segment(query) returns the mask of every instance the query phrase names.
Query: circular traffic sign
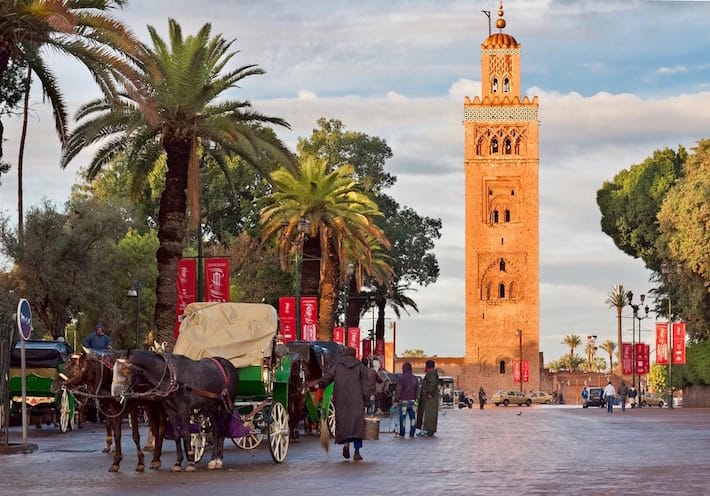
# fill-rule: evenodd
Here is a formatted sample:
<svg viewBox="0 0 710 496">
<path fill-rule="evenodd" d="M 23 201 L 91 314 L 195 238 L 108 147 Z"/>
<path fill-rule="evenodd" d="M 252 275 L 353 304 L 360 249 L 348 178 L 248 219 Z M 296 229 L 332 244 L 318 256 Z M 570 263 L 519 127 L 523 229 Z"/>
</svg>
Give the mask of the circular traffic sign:
<svg viewBox="0 0 710 496">
<path fill-rule="evenodd" d="M 28 340 L 30 337 L 32 329 L 32 319 L 30 305 L 27 299 L 21 298 L 18 304 L 17 315 L 17 322 L 18 328 L 24 340 Z"/>
</svg>

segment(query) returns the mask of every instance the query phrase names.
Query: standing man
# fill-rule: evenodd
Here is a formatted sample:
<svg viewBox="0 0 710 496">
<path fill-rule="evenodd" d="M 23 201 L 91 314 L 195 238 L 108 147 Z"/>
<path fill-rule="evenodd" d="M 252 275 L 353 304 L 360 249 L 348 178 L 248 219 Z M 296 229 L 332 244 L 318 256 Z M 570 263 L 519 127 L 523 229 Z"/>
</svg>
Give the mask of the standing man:
<svg viewBox="0 0 710 496">
<path fill-rule="evenodd" d="M 624 380 L 622 379 L 620 384 L 618 394 L 619 392 L 619 398 L 620 400 L 622 413 L 626 412 L 625 411 L 625 407 L 626 399 L 628 392 L 628 388 Z"/>
<path fill-rule="evenodd" d="M 399 437 L 405 437 L 405 422 L 406 416 L 409 416 L 410 422 L 409 437 L 414 437 L 415 433 L 415 415 L 414 404 L 417 396 L 418 382 L 418 378 L 412 374 L 412 367 L 410 362 L 405 362 L 402 367 L 402 374 L 396 384 L 396 390 L 394 406 L 397 408 L 399 419 Z"/>
<path fill-rule="evenodd" d="M 360 453 L 363 443 L 365 428 L 364 410 L 365 401 L 369 399 L 368 369 L 356 358 L 356 352 L 354 348 L 349 347 L 344 350 L 342 357 L 319 379 L 308 384 L 315 389 L 324 388 L 334 381 L 333 401 L 337 413 L 335 422 L 336 444 L 344 444 L 342 453 L 344 458 L 349 459 L 350 455 L 349 443 L 353 442 L 355 450 L 353 460 L 358 461 L 363 459 Z"/>
<path fill-rule="evenodd" d="M 587 403 L 589 396 L 589 392 L 586 386 L 584 386 L 583 391 L 582 389 L 581 395 L 583 402 L 583 408 L 587 408 Z"/>
<path fill-rule="evenodd" d="M 111 349 L 111 340 L 104 332 L 104 328 L 102 324 L 98 323 L 94 332 L 88 335 L 83 341 L 83 346 L 92 349 L 97 349 L 102 350 L 107 349 Z"/>
<path fill-rule="evenodd" d="M 616 392 L 615 388 L 609 379 L 608 383 L 603 392 L 604 399 L 606 400 L 607 410 L 609 414 L 612 414 L 616 396 Z"/>
<path fill-rule="evenodd" d="M 439 402 L 439 379 L 435 367 L 435 363 L 432 359 L 425 362 L 425 369 L 426 373 L 422 381 L 419 394 L 419 403 L 417 411 L 416 428 L 421 430 L 417 435 L 421 437 L 433 437 L 437 429 Z"/>
</svg>

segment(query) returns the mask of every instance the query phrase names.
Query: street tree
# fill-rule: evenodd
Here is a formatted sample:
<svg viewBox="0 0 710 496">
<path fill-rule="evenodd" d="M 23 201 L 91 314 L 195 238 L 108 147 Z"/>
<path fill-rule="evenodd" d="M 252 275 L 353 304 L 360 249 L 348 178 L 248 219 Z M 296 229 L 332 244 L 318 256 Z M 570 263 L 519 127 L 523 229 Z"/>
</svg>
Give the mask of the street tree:
<svg viewBox="0 0 710 496">
<path fill-rule="evenodd" d="M 573 335 L 568 335 L 563 338 L 562 343 L 570 348 L 569 358 L 575 356 L 575 349 L 581 344 L 581 340 L 580 336 L 572 334 Z"/>
<path fill-rule="evenodd" d="M 258 131 L 257 125 L 265 123 L 289 127 L 283 119 L 257 113 L 248 101 L 224 99 L 224 94 L 236 88 L 248 76 L 264 74 L 263 70 L 252 64 L 227 71 L 226 66 L 236 54 L 230 50 L 234 41 L 226 41 L 221 35 L 211 36 L 211 24 L 205 24 L 196 35 L 184 36 L 178 23 L 170 18 L 168 25 L 169 38 L 167 42 L 160 37 L 153 26 L 148 27 L 153 47 L 143 46 L 145 55 L 135 60 L 140 74 L 139 92 L 125 95 L 119 99 L 105 98 L 91 102 L 80 108 L 77 114 L 79 125 L 70 136 L 62 162 L 63 168 L 84 148 L 95 145 L 99 147 L 87 170 L 88 177 L 93 177 L 119 153 L 126 153 L 136 184 L 147 181 L 161 155 L 165 154 L 167 164 L 157 220 L 159 245 L 156 255 L 158 274 L 156 285 L 155 323 L 158 340 L 172 346 L 176 303 L 176 286 L 177 264 L 182 254 L 186 237 L 187 185 L 191 192 L 191 218 L 195 224 L 200 220 L 200 209 L 196 197 L 199 190 L 199 148 L 209 163 L 221 167 L 230 156 L 238 155 L 263 174 L 268 174 L 275 162 L 295 170 L 296 162 L 281 141 Z"/>
<path fill-rule="evenodd" d="M 614 353 L 617 348 L 617 346 L 615 342 L 611 340 L 607 340 L 602 343 L 601 348 L 604 351 L 609 355 L 609 372 L 611 373 L 613 369 L 613 357 Z"/>
<path fill-rule="evenodd" d="M 605 303 L 611 307 L 616 308 L 617 326 L 617 348 L 618 352 L 617 359 L 617 366 L 621 368 L 622 338 L 622 312 L 624 307 L 629 303 L 628 300 L 627 293 L 622 284 L 617 284 L 613 286 L 612 290 L 608 295 Z"/>
</svg>

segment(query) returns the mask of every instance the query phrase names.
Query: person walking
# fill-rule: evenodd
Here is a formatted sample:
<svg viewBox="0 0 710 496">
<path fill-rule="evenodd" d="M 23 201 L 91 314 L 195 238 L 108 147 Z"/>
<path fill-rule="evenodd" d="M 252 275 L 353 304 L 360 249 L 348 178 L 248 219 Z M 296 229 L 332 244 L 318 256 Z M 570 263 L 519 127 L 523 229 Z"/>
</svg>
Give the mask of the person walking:
<svg viewBox="0 0 710 496">
<path fill-rule="evenodd" d="M 479 407 L 482 411 L 483 410 L 487 401 L 487 396 L 482 386 L 478 390 Z"/>
<path fill-rule="evenodd" d="M 419 393 L 419 402 L 417 410 L 416 428 L 422 430 L 417 435 L 423 437 L 433 437 L 437 429 L 439 402 L 439 380 L 433 359 L 425 361 L 425 375 L 422 381 Z"/>
<path fill-rule="evenodd" d="M 609 414 L 613 414 L 613 408 L 616 396 L 616 392 L 615 388 L 609 379 L 608 383 L 603 392 L 604 399 L 606 400 L 607 410 Z"/>
<path fill-rule="evenodd" d="M 618 394 L 619 392 L 619 400 L 621 404 L 621 408 L 623 414 L 625 411 L 626 398 L 628 394 L 628 388 L 624 380 L 622 379 L 620 384 Z"/>
<path fill-rule="evenodd" d="M 315 389 L 327 387 L 330 383 L 334 383 L 333 400 L 337 414 L 335 420 L 336 444 L 343 444 L 343 458 L 350 459 L 350 442 L 352 442 L 355 450 L 353 460 L 361 462 L 362 458 L 360 451 L 363 445 L 365 426 L 364 412 L 365 404 L 369 399 L 369 384 L 367 367 L 356 358 L 355 348 L 349 347 L 344 350 L 342 355 L 330 369 L 323 374 L 320 379 L 309 382 L 309 386 Z"/>
<path fill-rule="evenodd" d="M 416 431 L 415 426 L 415 412 L 414 405 L 417 397 L 418 379 L 412 372 L 412 366 L 410 362 L 405 362 L 402 366 L 402 374 L 397 381 L 395 393 L 395 400 L 394 405 L 397 409 L 399 420 L 399 431 L 398 436 L 405 437 L 405 420 L 408 415 L 409 419 L 409 437 L 414 437 Z"/>
<path fill-rule="evenodd" d="M 98 323 L 94 332 L 88 335 L 83 341 L 83 346 L 92 349 L 96 349 L 100 350 L 111 349 L 111 340 L 109 336 L 104 333 L 104 328 L 102 324 Z"/>
<path fill-rule="evenodd" d="M 582 389 L 581 395 L 583 402 L 583 408 L 587 408 L 587 403 L 589 396 L 589 392 L 586 386 Z"/>
<path fill-rule="evenodd" d="M 376 401 L 377 384 L 382 383 L 382 379 L 375 369 L 369 366 L 369 362 L 367 358 L 363 357 L 362 359 L 362 363 L 366 370 L 368 375 L 368 399 L 366 402 L 366 410 L 368 414 L 374 414 L 376 411 Z"/>
</svg>

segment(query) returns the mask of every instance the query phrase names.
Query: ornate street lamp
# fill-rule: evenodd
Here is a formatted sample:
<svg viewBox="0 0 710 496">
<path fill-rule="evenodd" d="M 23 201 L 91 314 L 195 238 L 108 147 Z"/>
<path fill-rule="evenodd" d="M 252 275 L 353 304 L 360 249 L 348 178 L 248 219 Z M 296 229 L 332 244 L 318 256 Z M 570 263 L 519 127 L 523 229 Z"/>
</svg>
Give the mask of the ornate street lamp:
<svg viewBox="0 0 710 496">
<path fill-rule="evenodd" d="M 295 238 L 289 241 L 295 249 L 295 260 L 296 282 L 295 292 L 296 302 L 296 322 L 295 337 L 297 341 L 302 337 L 302 330 L 300 310 L 301 288 L 301 263 L 303 247 L 305 241 L 311 234 L 311 223 L 308 218 L 300 217 L 296 225 L 296 234 Z M 281 222 L 282 232 L 282 236 L 289 223 L 286 219 Z"/>
<path fill-rule="evenodd" d="M 523 393 L 523 362 L 522 339 L 522 332 L 521 328 L 516 330 L 516 335 L 519 339 L 519 372 L 520 392 Z"/>
<path fill-rule="evenodd" d="M 671 297 L 669 285 L 667 281 L 666 285 L 668 288 L 668 319 L 667 340 L 668 354 L 667 352 L 668 366 L 668 385 L 670 393 L 669 408 L 673 409 L 673 400 L 672 369 L 673 340 L 672 323 L 672 316 Z M 661 271 L 668 281 L 671 271 L 667 263 L 663 262 L 661 265 Z M 677 275 L 682 273 L 682 265 L 678 262 L 675 267 Z"/>
<path fill-rule="evenodd" d="M 645 314 L 644 316 L 639 316 L 639 311 L 645 300 L 645 294 L 640 294 L 640 304 L 633 304 L 633 292 L 629 291 L 627 293 L 628 304 L 633 309 L 632 332 L 632 358 L 633 362 L 632 369 L 632 387 L 636 387 L 636 373 L 638 358 L 636 354 L 635 327 L 635 322 L 638 318 L 639 324 L 638 326 L 639 330 L 639 344 L 641 341 L 641 321 L 648 316 L 649 308 L 647 304 L 644 308 Z M 639 373 L 638 389 L 636 389 L 639 406 L 641 403 L 641 377 Z M 634 408 L 636 404 L 632 403 L 632 408 Z"/>
<path fill-rule="evenodd" d="M 140 293 L 142 285 L 140 279 L 136 279 L 132 287 L 127 291 L 127 296 L 131 298 L 136 298 L 136 324 L 135 333 L 136 349 L 141 349 L 140 340 Z"/>
</svg>

